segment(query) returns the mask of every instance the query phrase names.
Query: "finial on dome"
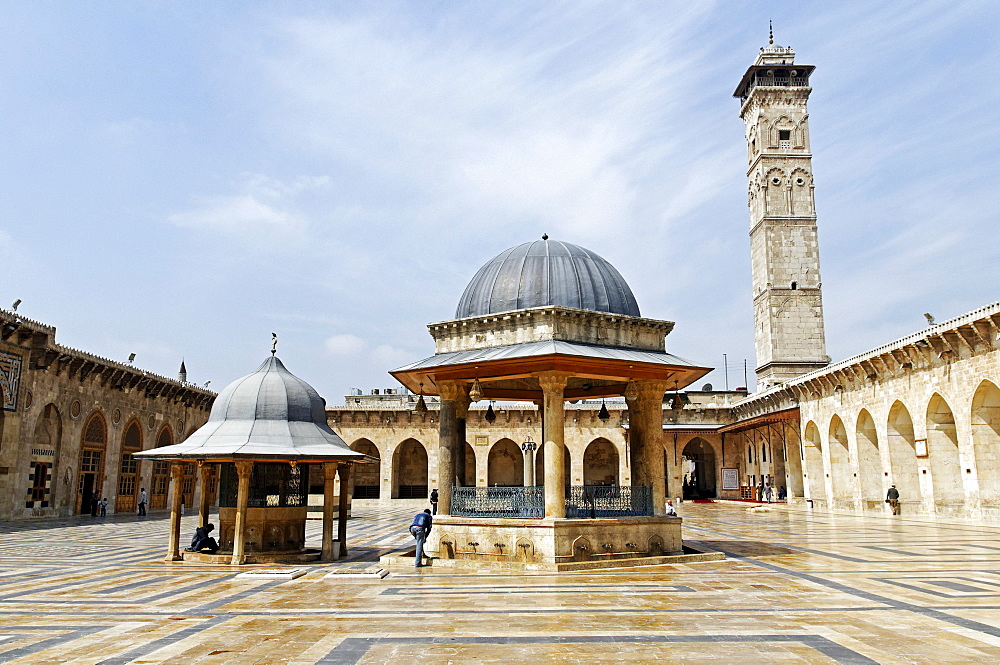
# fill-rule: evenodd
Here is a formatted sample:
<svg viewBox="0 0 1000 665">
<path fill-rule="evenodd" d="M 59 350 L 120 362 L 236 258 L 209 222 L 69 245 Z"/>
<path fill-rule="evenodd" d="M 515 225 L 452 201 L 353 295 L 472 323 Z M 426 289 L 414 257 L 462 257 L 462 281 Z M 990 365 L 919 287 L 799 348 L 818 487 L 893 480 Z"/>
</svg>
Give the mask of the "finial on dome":
<svg viewBox="0 0 1000 665">
<path fill-rule="evenodd" d="M 773 36 L 773 23 L 770 19 L 769 22 L 769 45 L 773 45 L 774 41 Z"/>
<path fill-rule="evenodd" d="M 543 232 L 542 239 L 543 240 L 548 240 L 549 237 L 548 234 L 544 234 Z"/>
<path fill-rule="evenodd" d="M 276 349 L 278 341 L 278 337 L 276 333 L 272 332 L 272 347 L 271 352 L 272 356 L 276 356 Z"/>
</svg>

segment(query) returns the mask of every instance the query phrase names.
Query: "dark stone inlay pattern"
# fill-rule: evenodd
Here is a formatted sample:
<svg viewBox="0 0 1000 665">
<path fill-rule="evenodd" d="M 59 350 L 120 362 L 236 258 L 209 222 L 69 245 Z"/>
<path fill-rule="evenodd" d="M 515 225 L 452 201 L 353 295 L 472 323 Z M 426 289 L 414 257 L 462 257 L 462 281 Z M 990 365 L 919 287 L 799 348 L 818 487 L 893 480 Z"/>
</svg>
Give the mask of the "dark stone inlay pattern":
<svg viewBox="0 0 1000 665">
<path fill-rule="evenodd" d="M 379 595 L 429 595 L 434 596 L 451 595 L 538 594 L 577 594 L 612 593 L 620 595 L 641 594 L 645 595 L 662 593 L 695 592 L 693 588 L 683 585 L 632 585 L 628 586 L 595 584 L 582 588 L 565 587 L 561 586 L 465 587 L 458 590 L 446 587 L 389 587 L 381 591 Z"/>
<path fill-rule="evenodd" d="M 0 653 L 0 663 L 4 663 L 35 654 L 46 649 L 62 645 L 107 629 L 107 626 L 32 626 L 28 627 L 19 627 L 5 632 L 22 638 L 26 635 L 19 635 L 19 631 L 40 630 L 60 631 L 62 633 L 28 645 Z"/>
<path fill-rule="evenodd" d="M 791 635 L 783 634 L 754 635 L 636 635 L 512 637 L 411 637 L 346 638 L 315 665 L 356 665 L 373 646 L 380 644 L 438 644 L 531 645 L 559 644 L 668 643 L 782 643 L 796 642 L 808 646 L 843 665 L 879 665 L 876 661 L 822 636 L 810 634 Z"/>
<path fill-rule="evenodd" d="M 220 615 L 206 620 L 196 625 L 184 628 L 173 634 L 134 648 L 119 655 L 99 662 L 97 665 L 124 665 L 138 658 L 149 655 L 155 651 L 196 635 L 229 619 L 227 615 Z"/>
</svg>

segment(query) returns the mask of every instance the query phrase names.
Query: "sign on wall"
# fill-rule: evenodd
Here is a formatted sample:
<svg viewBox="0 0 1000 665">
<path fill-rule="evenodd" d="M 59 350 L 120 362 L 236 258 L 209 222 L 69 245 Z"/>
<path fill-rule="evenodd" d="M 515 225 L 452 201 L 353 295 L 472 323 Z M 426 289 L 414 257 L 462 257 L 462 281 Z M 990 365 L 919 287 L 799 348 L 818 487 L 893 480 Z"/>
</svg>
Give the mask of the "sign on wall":
<svg viewBox="0 0 1000 665">
<path fill-rule="evenodd" d="M 18 393 L 22 362 L 22 356 L 16 354 L 4 352 L 0 352 L 0 390 L 2 390 L 3 401 L 2 408 L 6 411 L 16 411 L 17 405 Z"/>
<path fill-rule="evenodd" d="M 734 490 L 739 489 L 739 485 L 738 468 L 722 468 L 722 490 Z"/>
</svg>

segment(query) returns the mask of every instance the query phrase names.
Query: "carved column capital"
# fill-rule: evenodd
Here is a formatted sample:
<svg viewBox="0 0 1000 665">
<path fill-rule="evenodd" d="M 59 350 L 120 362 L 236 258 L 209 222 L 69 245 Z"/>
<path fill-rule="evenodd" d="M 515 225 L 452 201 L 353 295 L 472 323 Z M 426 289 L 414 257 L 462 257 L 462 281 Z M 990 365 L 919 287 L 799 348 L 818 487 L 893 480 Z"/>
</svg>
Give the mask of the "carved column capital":
<svg viewBox="0 0 1000 665">
<path fill-rule="evenodd" d="M 330 480 L 335 479 L 337 475 L 337 470 L 341 463 L 335 461 L 331 462 L 323 462 L 324 480 Z"/>
<path fill-rule="evenodd" d="M 253 462 L 246 460 L 240 460 L 235 462 L 235 466 L 239 479 L 249 479 L 253 468 Z"/>
<path fill-rule="evenodd" d="M 458 402 L 463 399 L 468 400 L 468 395 L 465 385 L 454 381 L 447 381 L 438 383 L 438 391 L 441 399 L 454 402 Z"/>
<path fill-rule="evenodd" d="M 566 386 L 572 374 L 564 372 L 550 371 L 552 372 L 544 372 L 537 375 L 538 380 L 544 394 L 549 394 L 557 392 L 562 393 Z"/>
<path fill-rule="evenodd" d="M 184 470 L 185 464 L 180 462 L 176 462 L 171 464 L 170 469 L 171 475 L 173 482 L 180 482 L 184 474 Z"/>
</svg>

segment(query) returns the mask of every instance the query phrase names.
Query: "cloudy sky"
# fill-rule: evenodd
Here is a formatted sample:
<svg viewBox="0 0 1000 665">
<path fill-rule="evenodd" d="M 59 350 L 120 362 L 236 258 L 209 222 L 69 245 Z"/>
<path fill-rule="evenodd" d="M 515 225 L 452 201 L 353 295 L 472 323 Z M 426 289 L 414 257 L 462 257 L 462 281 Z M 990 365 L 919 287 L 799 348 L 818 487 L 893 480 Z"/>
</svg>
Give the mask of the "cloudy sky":
<svg viewBox="0 0 1000 665">
<path fill-rule="evenodd" d="M 279 332 L 284 362 L 335 405 L 350 388 L 392 387 L 387 371 L 434 352 L 425 324 L 451 318 L 468 280 L 494 254 L 545 234 L 593 249 L 618 267 L 632 287 L 644 316 L 677 321 L 667 349 L 692 361 L 721 368 L 724 352 L 731 361 L 730 387 L 743 385 L 743 358 L 754 367 L 743 127 L 732 91 L 767 39 L 767 18 L 775 19 L 775 43 L 795 47 L 798 62 L 816 65 L 810 109 L 829 355 L 837 360 L 918 330 L 927 311 L 943 320 L 997 300 L 1000 151 L 1000 4 L 993 2 L 834 3 L 700 2 L 257 2 L 0 3 L 0 307 L 22 298 L 19 313 L 57 326 L 59 342 L 122 361 L 135 351 L 137 366 L 173 377 L 183 357 L 191 380 L 218 388 L 255 368 L 268 353 L 271 331 Z M 721 369 L 706 379 L 722 387 Z"/>
</svg>

